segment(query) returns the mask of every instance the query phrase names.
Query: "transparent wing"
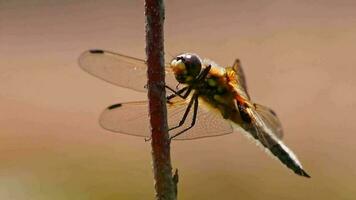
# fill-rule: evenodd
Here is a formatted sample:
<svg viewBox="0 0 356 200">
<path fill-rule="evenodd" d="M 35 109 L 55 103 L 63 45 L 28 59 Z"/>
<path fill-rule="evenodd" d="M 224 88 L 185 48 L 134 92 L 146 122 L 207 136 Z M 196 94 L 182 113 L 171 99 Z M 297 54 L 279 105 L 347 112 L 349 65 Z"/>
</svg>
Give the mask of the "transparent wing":
<svg viewBox="0 0 356 200">
<path fill-rule="evenodd" d="M 278 143 L 279 140 L 275 133 L 266 125 L 265 121 L 261 116 L 255 109 L 251 108 L 246 108 L 246 112 L 247 112 L 251 119 L 251 123 L 248 125 L 246 130 L 256 139 L 259 140 L 264 147 L 269 148 Z"/>
<path fill-rule="evenodd" d="M 141 101 L 139 102 L 132 102 L 117 104 L 113 105 L 104 110 L 100 118 L 99 122 L 102 127 L 107 130 L 124 134 L 139 136 L 150 138 L 150 129 L 148 113 L 148 101 Z M 202 106 L 200 106 L 198 110 L 196 123 L 194 127 L 188 131 L 173 139 L 182 140 L 196 139 L 200 138 L 216 136 L 228 134 L 234 132 L 229 122 L 223 119 L 219 113 L 213 112 Z M 186 100 L 180 100 L 178 97 L 171 100 L 170 101 L 174 103 L 167 104 L 168 116 L 168 126 L 173 127 L 177 125 L 181 119 L 187 106 Z M 192 111 L 188 117 L 187 116 L 186 122 L 182 127 L 173 130 L 169 133 L 171 136 L 189 126 L 192 120 Z"/>
<path fill-rule="evenodd" d="M 146 77 L 147 67 L 146 62 L 143 60 L 120 54 L 108 51 L 102 50 L 90 50 L 81 54 L 79 58 L 79 64 L 82 69 L 87 72 L 103 80 L 121 87 L 127 88 L 142 92 L 146 92 L 145 86 L 147 82 L 147 75 Z M 166 84 L 173 87 L 177 84 L 174 75 L 170 69 L 166 67 Z"/>
<path fill-rule="evenodd" d="M 238 85 L 242 91 L 247 95 L 245 95 L 249 100 L 250 98 L 250 97 L 248 93 L 246 80 L 245 76 L 241 63 L 239 59 L 236 59 L 232 67 L 232 68 L 236 73 L 236 79 L 238 83 Z"/>
<path fill-rule="evenodd" d="M 258 113 L 265 126 L 271 130 L 275 135 L 277 137 L 280 139 L 282 139 L 284 134 L 283 133 L 282 125 L 281 124 L 275 112 L 271 109 L 265 106 L 259 104 L 255 104 L 254 103 L 256 112 Z"/>
</svg>

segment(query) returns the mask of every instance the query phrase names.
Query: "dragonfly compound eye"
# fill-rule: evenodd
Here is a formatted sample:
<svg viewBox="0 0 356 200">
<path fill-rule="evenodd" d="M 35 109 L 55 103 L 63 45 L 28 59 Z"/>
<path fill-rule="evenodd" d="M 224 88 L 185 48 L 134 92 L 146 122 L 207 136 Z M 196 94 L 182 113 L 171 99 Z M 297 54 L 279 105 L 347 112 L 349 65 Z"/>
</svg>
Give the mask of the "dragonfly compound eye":
<svg viewBox="0 0 356 200">
<path fill-rule="evenodd" d="M 177 81 L 181 83 L 186 83 L 190 82 L 196 78 L 199 74 L 201 70 L 201 62 L 200 58 L 196 55 L 194 54 L 186 53 L 176 57 L 171 63 L 171 65 L 172 69 L 175 74 Z"/>
</svg>

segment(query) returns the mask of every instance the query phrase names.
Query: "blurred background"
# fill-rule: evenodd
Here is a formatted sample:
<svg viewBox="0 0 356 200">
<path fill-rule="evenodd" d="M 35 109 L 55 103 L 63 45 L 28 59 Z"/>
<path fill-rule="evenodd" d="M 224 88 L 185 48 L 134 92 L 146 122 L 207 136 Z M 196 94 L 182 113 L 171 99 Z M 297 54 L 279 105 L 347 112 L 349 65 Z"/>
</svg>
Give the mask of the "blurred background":
<svg viewBox="0 0 356 200">
<path fill-rule="evenodd" d="M 232 64 L 235 58 L 241 58 L 247 78 L 250 94 L 255 101 L 273 108 L 279 115 L 285 131 L 284 141 L 297 155 L 312 178 L 308 179 L 297 176 L 284 166 L 266 154 L 240 134 L 189 141 L 177 141 L 172 144 L 172 165 L 180 170 L 179 199 L 296 199 L 356 199 L 355 121 L 356 101 L 355 57 L 356 47 L 356 1 L 308 0 L 247 1 L 243 0 L 212 1 L 200 0 L 166 1 L 165 44 L 167 60 L 180 52 L 193 52 L 213 60 L 222 65 Z M 98 116 L 105 107 L 114 103 L 147 98 L 144 94 L 113 86 L 84 72 L 78 67 L 77 59 L 81 52 L 93 48 L 106 49 L 145 59 L 144 14 L 143 0 L 102 1 L 86 0 L 47 1 L 43 0 L 0 0 L 0 199 L 28 200 L 97 199 L 153 199 L 153 180 L 151 163 L 150 144 L 141 138 L 111 133 L 100 128 L 97 122 Z"/>
</svg>

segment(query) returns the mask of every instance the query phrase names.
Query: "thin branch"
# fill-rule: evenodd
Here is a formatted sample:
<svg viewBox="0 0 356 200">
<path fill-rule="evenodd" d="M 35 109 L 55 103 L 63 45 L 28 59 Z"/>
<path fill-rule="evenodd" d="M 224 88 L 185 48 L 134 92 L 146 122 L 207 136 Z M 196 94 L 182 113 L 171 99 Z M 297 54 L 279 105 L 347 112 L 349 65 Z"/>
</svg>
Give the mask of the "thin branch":
<svg viewBox="0 0 356 200">
<path fill-rule="evenodd" d="M 177 196 L 177 189 L 178 175 L 176 172 L 173 178 L 172 173 L 172 169 L 170 155 L 170 142 L 168 132 L 167 118 L 166 97 L 165 89 L 164 52 L 163 31 L 164 13 L 164 5 L 163 0 L 145 0 L 146 32 L 146 50 L 148 70 L 148 89 L 149 107 L 152 136 L 151 143 L 152 147 L 153 169 L 155 182 L 156 198 L 158 200 L 175 200 Z"/>
</svg>

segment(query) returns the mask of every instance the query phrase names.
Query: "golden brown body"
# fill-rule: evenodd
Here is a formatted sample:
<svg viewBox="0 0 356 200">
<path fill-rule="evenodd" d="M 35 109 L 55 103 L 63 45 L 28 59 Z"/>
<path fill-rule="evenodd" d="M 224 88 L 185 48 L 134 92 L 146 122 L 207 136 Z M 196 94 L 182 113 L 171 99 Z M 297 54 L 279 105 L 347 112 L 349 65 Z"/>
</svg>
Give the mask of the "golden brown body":
<svg viewBox="0 0 356 200">
<path fill-rule="evenodd" d="M 167 102 L 168 114 L 168 121 L 172 120 L 169 126 L 170 128 L 171 139 L 178 136 L 188 135 L 184 138 L 192 139 L 231 133 L 235 129 L 252 138 L 280 160 L 283 164 L 301 176 L 309 177 L 294 154 L 281 140 L 283 133 L 279 120 L 275 113 L 267 107 L 253 103 L 248 95 L 244 73 L 238 59 L 231 67 L 223 68 L 212 62 L 201 60 L 197 54 L 185 53 L 175 57 L 171 62 L 167 71 L 166 80 L 173 80 L 185 85 L 185 87 L 176 91 L 172 87 L 166 86 L 173 93 Z M 146 92 L 144 87 L 146 74 L 146 64 L 144 60 L 139 59 L 124 55 L 102 50 L 90 50 L 82 54 L 79 60 L 81 67 L 86 71 L 102 79 L 119 86 L 132 89 L 137 91 Z M 146 137 L 148 132 L 148 126 L 141 125 L 147 121 L 147 101 L 114 104 L 107 108 L 101 116 L 100 123 L 105 129 L 116 132 Z M 201 108 L 201 104 L 205 104 L 218 114 L 212 113 L 208 110 Z M 190 122 L 186 122 L 187 116 L 192 113 Z M 192 129 L 196 124 L 202 128 Z M 187 101 L 190 93 L 191 98 Z"/>
</svg>

